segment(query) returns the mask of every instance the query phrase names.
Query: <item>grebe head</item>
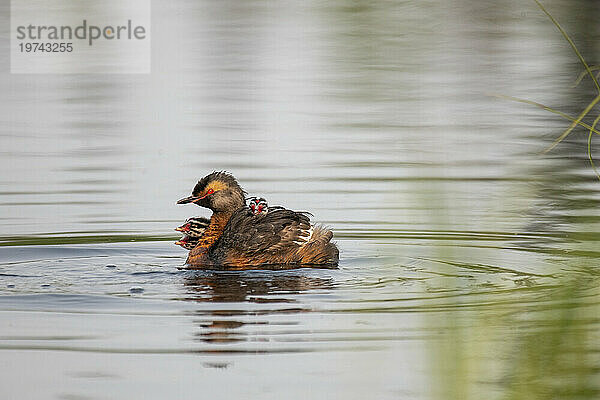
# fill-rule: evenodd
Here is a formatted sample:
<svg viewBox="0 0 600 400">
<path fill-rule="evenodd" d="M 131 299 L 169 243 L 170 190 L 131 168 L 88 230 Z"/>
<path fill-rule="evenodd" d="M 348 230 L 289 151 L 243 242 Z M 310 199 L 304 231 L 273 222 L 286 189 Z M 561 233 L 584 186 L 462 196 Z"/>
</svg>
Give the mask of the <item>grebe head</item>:
<svg viewBox="0 0 600 400">
<path fill-rule="evenodd" d="M 215 212 L 232 212 L 245 205 L 245 193 L 236 180 L 231 174 L 222 171 L 220 172 L 214 172 L 201 179 L 195 186 L 191 196 L 181 199 L 176 204 L 194 203 L 197 205 L 208 208 Z"/>
<path fill-rule="evenodd" d="M 251 197 L 249 200 L 248 205 L 252 211 L 254 215 L 264 215 L 268 213 L 268 206 L 267 201 L 263 198 Z"/>
<path fill-rule="evenodd" d="M 186 235 L 184 235 L 181 239 L 174 243 L 188 250 L 190 250 L 194 248 L 197 244 L 199 240 L 200 239 L 196 238 Z"/>
<path fill-rule="evenodd" d="M 184 224 L 174 229 L 177 231 L 184 233 L 184 234 L 193 238 L 198 238 L 202 236 L 209 225 L 211 220 L 201 217 L 193 217 L 186 220 Z"/>
</svg>

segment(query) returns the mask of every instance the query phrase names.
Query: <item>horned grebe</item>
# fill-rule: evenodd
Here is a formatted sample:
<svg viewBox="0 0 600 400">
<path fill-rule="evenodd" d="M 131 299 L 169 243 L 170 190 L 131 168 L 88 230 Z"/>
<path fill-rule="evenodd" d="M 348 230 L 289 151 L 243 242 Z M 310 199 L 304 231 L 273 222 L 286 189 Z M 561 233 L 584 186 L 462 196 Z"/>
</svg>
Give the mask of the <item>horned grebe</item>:
<svg viewBox="0 0 600 400">
<path fill-rule="evenodd" d="M 265 264 L 329 266 L 338 266 L 339 252 L 335 244 L 331 242 L 334 233 L 322 226 L 312 226 L 308 213 L 289 210 L 282 207 L 270 207 L 266 213 L 261 212 L 256 215 L 245 203 L 245 193 L 233 176 L 225 172 L 213 172 L 200 180 L 195 186 L 191 196 L 178 200 L 178 204 L 194 203 L 213 211 L 209 224 L 197 244 L 189 253 L 187 263 L 190 268 L 246 269 L 259 267 Z"/>
</svg>

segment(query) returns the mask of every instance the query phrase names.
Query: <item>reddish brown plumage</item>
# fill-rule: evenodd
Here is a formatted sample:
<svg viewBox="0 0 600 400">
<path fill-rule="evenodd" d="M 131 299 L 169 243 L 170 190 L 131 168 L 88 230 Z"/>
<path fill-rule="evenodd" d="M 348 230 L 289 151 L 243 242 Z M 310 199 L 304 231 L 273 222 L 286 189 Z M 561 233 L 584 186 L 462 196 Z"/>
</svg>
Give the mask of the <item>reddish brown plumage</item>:
<svg viewBox="0 0 600 400">
<path fill-rule="evenodd" d="M 209 175 L 201 180 L 194 189 L 193 195 L 179 202 L 183 203 L 192 202 L 213 210 L 210 224 L 200 239 L 198 244 L 188 255 L 187 263 L 190 268 L 233 269 L 244 269 L 259 268 L 266 265 L 307 265 L 326 267 L 337 266 L 339 255 L 338 249 L 331 241 L 333 235 L 331 231 L 323 227 L 312 227 L 308 213 L 297 212 L 280 207 L 271 207 L 267 213 L 254 215 L 239 199 L 243 197 L 244 192 L 233 177 L 222 172 Z M 211 188 L 218 188 L 208 195 Z"/>
</svg>

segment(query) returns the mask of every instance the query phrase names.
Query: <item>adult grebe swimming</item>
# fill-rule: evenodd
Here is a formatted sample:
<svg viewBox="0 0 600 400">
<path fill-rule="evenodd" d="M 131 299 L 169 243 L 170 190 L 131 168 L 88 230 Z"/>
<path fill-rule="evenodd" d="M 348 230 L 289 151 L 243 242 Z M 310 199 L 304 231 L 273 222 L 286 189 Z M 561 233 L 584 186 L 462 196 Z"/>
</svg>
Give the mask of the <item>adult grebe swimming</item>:
<svg viewBox="0 0 600 400">
<path fill-rule="evenodd" d="M 209 224 L 188 256 L 187 264 L 192 268 L 250 269 L 269 264 L 291 265 L 338 266 L 339 252 L 335 244 L 331 242 L 334 233 L 324 227 L 311 225 L 308 213 L 289 210 L 282 207 L 269 207 L 266 212 L 255 213 L 245 203 L 245 193 L 233 176 L 225 172 L 213 172 L 200 180 L 195 186 L 191 196 L 178 200 L 178 204 L 192 203 L 213 210 Z"/>
</svg>

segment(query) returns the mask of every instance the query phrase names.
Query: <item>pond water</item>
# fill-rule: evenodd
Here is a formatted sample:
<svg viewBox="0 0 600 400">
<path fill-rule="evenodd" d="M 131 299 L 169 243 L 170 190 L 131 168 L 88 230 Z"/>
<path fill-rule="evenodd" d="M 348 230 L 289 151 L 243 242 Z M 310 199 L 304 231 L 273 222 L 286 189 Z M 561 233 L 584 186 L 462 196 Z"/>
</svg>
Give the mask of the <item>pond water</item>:
<svg viewBox="0 0 600 400">
<path fill-rule="evenodd" d="M 310 399 L 598 398 L 600 390 L 600 184 L 587 160 L 587 133 L 577 131 L 548 154 L 541 153 L 569 124 L 548 112 L 488 95 L 494 92 L 534 100 L 576 116 L 595 96 L 590 79 L 572 88 L 582 68 L 570 47 L 533 1 L 408 1 L 196 2 L 179 0 L 152 4 L 152 73 L 147 75 L 9 75 L 9 59 L 0 60 L 0 344 L 0 398 L 13 399 L 211 398 Z M 340 269 L 230 272 L 185 271 L 186 252 L 172 243 L 179 237 L 172 229 L 190 215 L 209 216 L 208 210 L 174 204 L 189 193 L 197 180 L 213 170 L 230 170 L 250 194 L 265 196 L 269 203 L 312 212 L 314 221 L 330 225 L 341 252 Z M 544 1 L 592 64 L 600 59 L 596 1 Z M 8 26 L 8 6 L 0 9 L 3 25 Z M 5 34 L 0 45 L 9 54 Z"/>
</svg>

